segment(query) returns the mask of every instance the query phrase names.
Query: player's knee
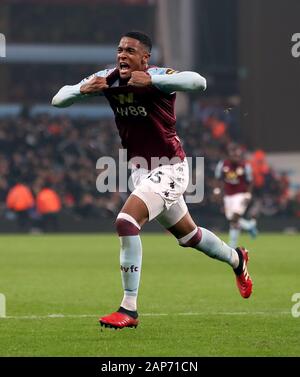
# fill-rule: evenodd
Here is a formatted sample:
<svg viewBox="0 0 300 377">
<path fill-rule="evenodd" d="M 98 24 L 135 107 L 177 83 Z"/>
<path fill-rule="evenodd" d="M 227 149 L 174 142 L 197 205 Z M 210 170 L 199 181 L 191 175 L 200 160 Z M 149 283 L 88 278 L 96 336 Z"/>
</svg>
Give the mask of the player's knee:
<svg viewBox="0 0 300 377">
<path fill-rule="evenodd" d="M 234 213 L 232 217 L 230 222 L 233 224 L 238 224 L 239 218 L 240 220 L 240 215 L 236 213 Z"/>
<path fill-rule="evenodd" d="M 233 229 L 239 229 L 240 227 L 238 220 L 239 219 L 235 220 L 237 219 L 232 219 L 230 222 L 230 228 Z"/>
<path fill-rule="evenodd" d="M 192 248 L 199 244 L 202 238 L 202 234 L 201 229 L 202 228 L 198 227 L 191 232 L 185 236 L 179 239 L 178 240 L 179 245 L 183 247 L 192 247 Z"/>
<path fill-rule="evenodd" d="M 115 222 L 116 229 L 119 236 L 129 236 L 138 235 L 140 231 L 140 227 L 136 220 L 131 216 L 125 213 L 120 212 Z"/>
</svg>

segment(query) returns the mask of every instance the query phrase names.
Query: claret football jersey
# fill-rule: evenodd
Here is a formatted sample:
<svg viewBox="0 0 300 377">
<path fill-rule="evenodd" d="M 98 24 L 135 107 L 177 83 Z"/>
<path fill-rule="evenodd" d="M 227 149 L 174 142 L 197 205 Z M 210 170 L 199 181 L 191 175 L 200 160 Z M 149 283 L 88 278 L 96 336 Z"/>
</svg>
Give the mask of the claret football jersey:
<svg viewBox="0 0 300 377">
<path fill-rule="evenodd" d="M 177 135 L 175 126 L 176 122 L 175 107 L 174 109 L 176 93 L 169 94 L 160 90 L 153 85 L 148 87 L 143 88 L 130 86 L 122 83 L 117 69 L 111 69 L 98 72 L 96 75 L 106 77 L 109 88 L 104 90 L 103 94 L 107 99 L 114 113 L 116 123 L 123 147 L 127 149 L 128 160 L 134 157 L 143 157 L 147 162 L 149 167 L 151 162 L 151 157 L 166 157 L 170 159 L 176 157 L 182 160 L 186 157 L 179 138 Z M 173 70 L 167 68 L 149 67 L 146 72 L 150 75 L 167 74 L 172 74 Z"/>
</svg>

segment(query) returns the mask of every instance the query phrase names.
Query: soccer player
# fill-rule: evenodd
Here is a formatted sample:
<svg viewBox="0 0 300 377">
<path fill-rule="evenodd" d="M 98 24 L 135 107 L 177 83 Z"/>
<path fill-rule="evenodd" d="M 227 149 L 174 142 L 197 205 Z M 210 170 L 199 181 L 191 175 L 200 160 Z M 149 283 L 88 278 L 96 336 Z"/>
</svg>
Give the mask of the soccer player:
<svg viewBox="0 0 300 377">
<path fill-rule="evenodd" d="M 127 149 L 128 158 L 133 164 L 132 177 L 135 188 L 128 198 L 116 219 L 116 229 L 120 239 L 120 256 L 121 272 L 124 294 L 119 310 L 99 319 L 101 325 L 114 328 L 134 327 L 138 325 L 137 299 L 142 263 L 142 246 L 139 234 L 145 222 L 156 219 L 177 238 L 179 245 L 193 248 L 230 265 L 235 273 L 237 285 L 242 297 L 248 298 L 252 291 L 252 281 L 247 270 L 248 254 L 245 248 L 231 248 L 210 231 L 196 225 L 190 215 L 183 196 L 188 184 L 188 165 L 185 154 L 175 128 L 176 119 L 174 108 L 176 91 L 197 91 L 206 89 L 206 80 L 197 73 L 188 71 L 176 72 L 169 68 L 163 68 L 149 65 L 152 43 L 148 36 L 140 32 L 128 32 L 122 36 L 118 46 L 115 68 L 102 70 L 73 86 L 65 86 L 53 97 L 52 104 L 58 107 L 65 107 L 88 96 L 105 95 L 115 115 L 115 120 L 121 139 L 123 147 Z M 152 157 L 173 159 L 174 163 L 151 165 Z M 133 161 L 140 161 L 141 157 L 148 163 L 147 167 Z"/>
<path fill-rule="evenodd" d="M 228 159 L 219 162 L 216 167 L 215 174 L 216 178 L 222 181 L 223 185 L 224 199 L 223 197 L 224 205 L 225 215 L 229 223 L 229 245 L 234 248 L 236 248 L 241 230 L 246 230 L 254 239 L 257 235 L 256 220 L 253 218 L 248 220 L 243 217 L 251 200 L 251 196 L 252 170 L 250 164 L 243 159 L 243 154 L 242 150 L 238 145 L 231 143 L 228 147 Z"/>
</svg>

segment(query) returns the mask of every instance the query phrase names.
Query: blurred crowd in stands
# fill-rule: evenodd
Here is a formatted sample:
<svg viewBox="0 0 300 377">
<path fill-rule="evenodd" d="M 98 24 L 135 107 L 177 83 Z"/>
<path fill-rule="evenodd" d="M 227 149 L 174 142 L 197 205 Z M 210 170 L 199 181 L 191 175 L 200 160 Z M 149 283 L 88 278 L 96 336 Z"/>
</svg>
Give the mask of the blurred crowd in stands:
<svg viewBox="0 0 300 377">
<path fill-rule="evenodd" d="M 8 40 L 14 43 L 59 43 L 78 44 L 82 43 L 95 44 L 107 44 L 114 43 L 124 31 L 124 18 L 129 25 L 134 25 L 134 30 L 144 30 L 153 35 L 153 19 L 155 12 L 155 7 L 150 1 L 140 0 L 118 0 L 97 1 L 93 0 L 89 1 L 84 0 L 80 1 L 76 1 L 71 4 L 67 0 L 59 2 L 44 1 L 40 2 L 36 1 L 32 4 L 20 1 L 11 1 L 9 13 L 7 14 L 10 24 L 7 34 Z M 116 2 L 119 6 L 116 12 Z M 79 26 L 84 23 L 84 27 Z M 83 20 L 89 20 L 85 23 Z"/>
<path fill-rule="evenodd" d="M 32 198 L 25 199 L 21 205 L 17 202 L 15 209 L 13 203 L 8 201 L 10 190 L 18 183 L 29 188 L 35 199 L 44 188 L 52 189 L 58 195 L 63 211 L 70 211 L 78 216 L 89 217 L 109 216 L 115 213 L 121 204 L 122 198 L 117 194 L 111 194 L 103 195 L 98 193 L 96 189 L 96 181 L 97 175 L 96 162 L 100 156 L 118 156 L 119 142 L 117 131 L 112 120 L 95 121 L 84 119 L 71 120 L 70 118 L 51 118 L 47 114 L 35 117 L 21 116 L 17 118 L 5 119 L 0 119 L 0 193 L 1 213 L 5 213 L 7 206 L 17 212 L 30 210 L 33 217 L 42 215 L 40 209 L 37 204 L 34 211 Z"/>
<path fill-rule="evenodd" d="M 61 212 L 70 213 L 79 218 L 112 218 L 117 214 L 127 197 L 128 193 L 99 193 L 96 188 L 96 179 L 100 172 L 96 167 L 97 160 L 103 156 L 111 156 L 118 161 L 120 141 L 113 119 L 95 120 L 84 118 L 74 120 L 68 117 L 55 118 L 45 114 L 33 117 L 25 113 L 15 118 L 0 118 L 0 217 L 9 218 L 18 217 L 20 229 L 29 218 L 39 224 L 41 228 L 49 226 L 55 231 L 57 224 L 57 214 Z M 215 166 L 219 160 L 225 158 L 227 146 L 232 140 L 239 141 L 234 106 L 218 100 L 205 100 L 195 106 L 192 119 L 178 119 L 178 132 L 188 156 L 205 156 L 205 195 L 202 203 L 191 205 L 191 211 L 198 211 L 204 216 L 208 214 L 216 215 L 222 213 L 222 199 L 215 189 L 218 184 L 214 177 Z M 300 191 L 292 195 L 290 191 L 289 176 L 284 172 L 277 172 L 268 164 L 265 152 L 261 150 L 249 152 L 244 145 L 245 154 L 252 165 L 254 174 L 254 201 L 251 209 L 255 215 L 287 215 L 300 217 Z"/>
<path fill-rule="evenodd" d="M 56 69 L 55 70 L 51 64 L 10 64 L 9 69 L 9 75 L 14 78 L 14 82 L 9 91 L 5 94 L 7 102 L 23 103 L 24 104 L 49 103 L 51 99 L 49 97 L 51 93 L 55 93 L 60 86 L 62 82 L 71 85 L 76 84 L 88 75 L 99 71 L 99 66 L 88 64 L 81 65 L 79 64 L 69 66 L 65 64 L 57 64 Z M 46 81 L 33 79 L 36 77 L 47 78 Z M 30 86 L 30 94 L 28 94 L 28 89 Z"/>
</svg>

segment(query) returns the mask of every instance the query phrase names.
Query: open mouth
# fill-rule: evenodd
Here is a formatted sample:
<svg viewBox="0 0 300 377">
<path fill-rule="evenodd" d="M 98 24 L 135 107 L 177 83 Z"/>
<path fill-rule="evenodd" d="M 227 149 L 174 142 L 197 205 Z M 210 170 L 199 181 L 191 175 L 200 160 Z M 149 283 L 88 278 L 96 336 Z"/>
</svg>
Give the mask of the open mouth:
<svg viewBox="0 0 300 377">
<path fill-rule="evenodd" d="M 130 68 L 130 67 L 127 63 L 123 62 L 121 62 L 120 64 L 119 62 L 120 72 L 121 74 L 125 74 L 128 73 L 128 72 Z"/>
</svg>

